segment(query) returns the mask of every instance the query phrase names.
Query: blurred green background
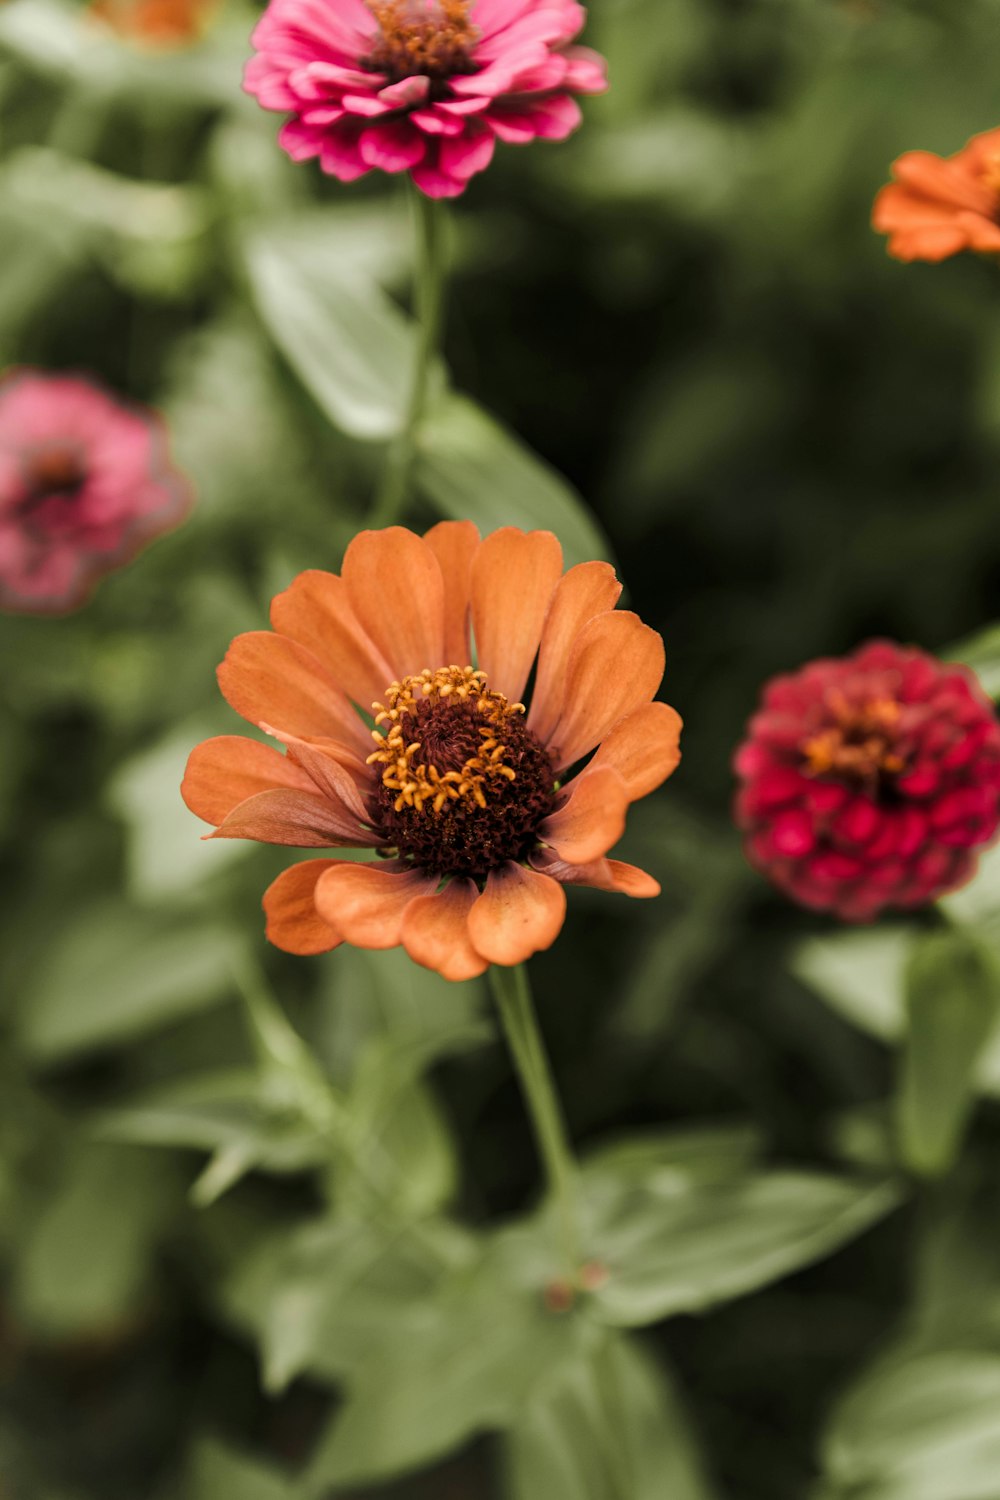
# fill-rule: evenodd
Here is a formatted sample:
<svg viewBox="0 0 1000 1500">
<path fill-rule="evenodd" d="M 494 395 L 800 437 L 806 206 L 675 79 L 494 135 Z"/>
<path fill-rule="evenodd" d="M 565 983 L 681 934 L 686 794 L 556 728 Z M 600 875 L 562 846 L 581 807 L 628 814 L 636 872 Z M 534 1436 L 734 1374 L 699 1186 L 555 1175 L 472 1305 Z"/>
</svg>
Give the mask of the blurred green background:
<svg viewBox="0 0 1000 1500">
<path fill-rule="evenodd" d="M 636 1234 L 651 1267 L 641 1307 L 598 1306 L 597 1323 L 649 1331 L 551 1351 L 587 1320 L 525 1310 L 525 1338 L 488 1377 L 464 1362 L 513 1326 L 534 1241 L 480 1236 L 536 1202 L 538 1171 L 521 1104 L 479 984 L 449 986 L 394 954 L 288 959 L 263 944 L 260 891 L 288 859 L 281 851 L 204 844 L 176 789 L 195 742 L 240 727 L 218 696 L 213 671 L 233 634 L 265 625 L 268 599 L 304 567 L 336 567 L 367 506 L 406 391 L 410 233 L 403 189 L 381 177 L 348 189 L 284 160 L 267 116 L 238 89 L 254 13 L 227 0 L 197 45 L 144 51 L 55 0 L 7 0 L 0 8 L 0 363 L 79 371 L 163 410 L 198 499 L 191 517 L 66 619 L 0 618 L 0 1497 L 4 1500 L 301 1500 L 366 1491 L 387 1500 L 997 1500 L 1000 1495 L 1000 1120 L 987 1097 L 945 1185 L 911 1191 L 886 1127 L 910 952 L 930 918 L 850 935 L 791 908 L 745 868 L 729 818 L 731 754 L 765 677 L 881 632 L 943 652 L 1000 614 L 1000 270 L 971 256 L 936 266 L 893 264 L 867 218 L 893 157 L 916 146 L 948 153 L 1000 120 L 998 0 L 594 0 L 586 40 L 608 55 L 612 87 L 566 146 L 505 149 L 453 209 L 446 351 L 453 386 L 427 429 L 410 523 L 451 515 L 555 529 L 570 559 L 611 555 L 637 610 L 667 641 L 666 697 L 686 719 L 683 766 L 661 792 L 633 809 L 624 852 L 663 881 L 661 901 L 635 904 L 575 890 L 564 937 L 531 968 L 573 1136 L 584 1147 L 644 1131 L 659 1208 Z M 335 1082 L 348 1125 L 333 1154 L 275 996 Z M 996 950 L 997 862 L 950 912 Z M 601 1478 L 586 1449 L 596 1410 L 620 1439 L 627 1479 Z M 666 1287 L 678 1195 L 687 1194 L 691 1281 Z M 614 1234 L 624 1221 L 617 1194 L 637 1165 L 589 1168 Z M 392 1166 L 392 1203 L 373 1203 L 357 1154 Z M 451 1275 L 483 1253 L 488 1271 L 453 1296 Z M 984 1067 L 982 1089 L 1000 1093 L 1000 1067 Z"/>
</svg>

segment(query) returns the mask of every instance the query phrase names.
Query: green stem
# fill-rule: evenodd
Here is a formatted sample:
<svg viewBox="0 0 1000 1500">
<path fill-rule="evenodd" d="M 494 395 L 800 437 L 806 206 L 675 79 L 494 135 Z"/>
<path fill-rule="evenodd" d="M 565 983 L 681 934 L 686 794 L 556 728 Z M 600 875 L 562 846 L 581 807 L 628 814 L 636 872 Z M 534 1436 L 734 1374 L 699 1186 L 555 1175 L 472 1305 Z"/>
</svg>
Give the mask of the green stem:
<svg viewBox="0 0 1000 1500">
<path fill-rule="evenodd" d="M 560 1104 L 535 1013 L 526 967 L 522 964 L 512 968 L 491 965 L 488 976 L 530 1116 L 536 1140 L 559 1216 L 562 1249 L 571 1286 L 576 1284 L 581 1257 L 577 1199 L 577 1168 L 567 1136 Z"/>
<path fill-rule="evenodd" d="M 431 373 L 438 350 L 442 320 L 444 284 L 444 260 L 443 211 L 439 203 L 413 188 L 416 240 L 416 263 L 414 277 L 414 307 L 418 328 L 418 335 L 412 383 L 401 432 L 391 446 L 381 484 L 371 511 L 371 525 L 378 527 L 393 524 L 399 517 L 408 499 L 420 430 L 424 418 Z"/>
</svg>

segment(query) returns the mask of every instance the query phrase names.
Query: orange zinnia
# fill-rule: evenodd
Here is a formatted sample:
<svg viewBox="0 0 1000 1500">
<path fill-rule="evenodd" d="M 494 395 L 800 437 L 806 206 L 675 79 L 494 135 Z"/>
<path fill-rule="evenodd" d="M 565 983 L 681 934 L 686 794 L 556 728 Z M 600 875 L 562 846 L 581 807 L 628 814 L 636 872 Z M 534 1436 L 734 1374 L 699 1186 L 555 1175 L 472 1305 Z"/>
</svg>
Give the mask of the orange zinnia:
<svg viewBox="0 0 1000 1500">
<path fill-rule="evenodd" d="M 924 260 L 937 262 L 966 249 L 984 253 L 1000 253 L 1000 128 L 973 137 L 962 150 L 947 159 L 925 151 L 907 152 L 893 163 L 894 182 L 882 188 L 875 201 L 871 223 L 876 230 L 890 235 L 888 253 L 903 261 Z"/>
<path fill-rule="evenodd" d="M 634 614 L 614 609 L 622 589 L 606 562 L 585 562 L 563 573 L 561 546 L 551 533 L 504 528 L 482 540 L 472 522 L 442 522 L 422 538 L 401 527 L 362 532 L 347 548 L 341 576 L 311 569 L 272 602 L 272 630 L 242 634 L 232 644 L 218 673 L 222 693 L 241 716 L 284 744 L 288 753 L 237 735 L 208 740 L 191 753 L 182 791 L 189 808 L 216 827 L 214 835 L 296 847 L 375 848 L 375 862 L 314 858 L 283 871 L 263 897 L 269 940 L 292 954 L 317 954 L 347 942 L 372 950 L 402 946 L 419 963 L 454 981 L 479 975 L 492 963 L 514 966 L 553 942 L 565 920 L 565 884 L 582 884 L 641 898 L 659 894 L 649 874 L 605 857 L 623 832 L 628 805 L 656 788 L 678 765 L 680 720 L 673 708 L 652 701 L 665 669 L 662 640 Z"/>
</svg>

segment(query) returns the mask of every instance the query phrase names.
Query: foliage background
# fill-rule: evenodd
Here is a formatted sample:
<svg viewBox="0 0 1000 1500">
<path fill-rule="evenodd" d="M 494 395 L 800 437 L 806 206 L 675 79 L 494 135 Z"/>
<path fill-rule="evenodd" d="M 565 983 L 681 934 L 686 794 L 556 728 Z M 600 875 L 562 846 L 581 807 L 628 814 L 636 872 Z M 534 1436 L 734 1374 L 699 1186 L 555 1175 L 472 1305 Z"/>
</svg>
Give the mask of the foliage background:
<svg viewBox="0 0 1000 1500">
<path fill-rule="evenodd" d="M 0 1496 L 19 1500 L 299 1500 L 297 1473 L 337 1408 L 351 1334 L 333 1320 L 326 1371 L 294 1359 L 261 1391 L 255 1318 L 276 1288 L 307 1297 L 334 1260 L 263 1276 L 267 1245 L 360 1192 L 347 1168 L 335 1178 L 266 1039 L 270 987 L 403 1173 L 405 1215 L 491 1226 L 533 1204 L 538 1172 L 515 1086 L 476 985 L 449 988 L 388 955 L 298 962 L 264 950 L 258 895 L 284 856 L 202 844 L 175 791 L 190 746 L 235 725 L 215 691 L 214 668 L 234 632 L 263 625 L 268 599 L 304 566 L 334 567 L 364 513 L 406 383 L 408 227 L 402 195 L 381 183 L 346 189 L 283 161 L 270 118 L 238 93 L 252 14 L 229 2 L 195 50 L 144 54 L 50 0 L 7 0 L 0 17 L 0 363 L 81 370 L 164 410 L 198 498 L 193 516 L 66 620 L 0 620 L 0 870 Z M 902 929 L 891 925 L 845 943 L 831 925 L 792 910 L 745 869 L 729 820 L 729 757 L 766 676 L 882 632 L 942 652 L 995 615 L 1000 578 L 1000 276 L 986 261 L 901 268 L 867 227 L 871 201 L 894 155 L 913 146 L 948 152 L 1000 119 L 997 0 L 594 0 L 587 40 L 609 55 L 613 89 L 565 147 L 507 150 L 454 208 L 447 355 L 454 385 L 481 406 L 444 399 L 421 465 L 414 524 L 447 513 L 552 526 L 575 558 L 611 549 L 636 610 L 667 639 L 666 695 L 686 718 L 685 762 L 663 791 L 633 811 L 626 848 L 664 882 L 664 898 L 635 906 L 576 892 L 564 938 L 532 970 L 573 1136 L 585 1147 L 642 1127 L 749 1126 L 767 1160 L 800 1169 L 888 1168 L 882 1103 L 893 1089 Z M 618 1388 L 639 1426 L 636 1495 L 677 1500 L 996 1500 L 1000 1493 L 997 1105 L 986 1101 L 946 1187 L 917 1193 L 835 1254 L 706 1312 L 654 1318 Z M 459 1414 L 456 1433 L 398 1475 L 344 1472 L 324 1493 L 419 1496 L 561 1500 L 552 1436 L 522 1424 L 508 1445 Z M 847 1412 L 837 1404 L 888 1347 L 917 1351 L 918 1418 L 864 1428 L 865 1387 Z M 995 866 L 955 911 L 991 941 Z M 401 1418 L 378 1411 L 362 1448 L 390 1452 Z M 460 1408 L 467 1377 L 441 1360 L 442 1401 Z M 509 1315 L 501 1295 L 481 1309 L 488 1339 Z M 731 1135 L 705 1137 L 722 1158 L 747 1156 Z M 460 1308 L 467 1345 L 480 1326 Z"/>
</svg>

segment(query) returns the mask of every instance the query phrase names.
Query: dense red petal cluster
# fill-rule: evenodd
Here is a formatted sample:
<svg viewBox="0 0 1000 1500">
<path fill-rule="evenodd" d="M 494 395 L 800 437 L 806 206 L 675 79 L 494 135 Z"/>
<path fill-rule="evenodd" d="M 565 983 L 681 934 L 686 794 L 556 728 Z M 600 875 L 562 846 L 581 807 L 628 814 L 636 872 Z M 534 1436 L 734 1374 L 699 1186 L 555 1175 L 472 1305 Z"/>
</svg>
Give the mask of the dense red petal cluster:
<svg viewBox="0 0 1000 1500">
<path fill-rule="evenodd" d="M 875 640 L 845 659 L 823 659 L 769 683 L 734 762 L 740 782 L 735 811 L 749 860 L 796 901 L 853 922 L 869 920 L 886 907 L 908 908 L 925 904 L 963 883 L 974 870 L 977 854 L 994 838 L 1000 819 L 1000 722 L 970 670 L 941 662 L 919 650 Z"/>
<path fill-rule="evenodd" d="M 602 93 L 607 87 L 604 58 L 575 41 L 586 19 L 578 0 L 271 0 L 251 39 L 257 54 L 246 68 L 245 87 L 263 107 L 290 115 L 280 134 L 281 145 L 295 161 L 317 159 L 323 171 L 347 183 L 374 171 L 408 174 L 424 194 L 433 198 L 458 196 L 491 161 L 496 141 L 517 145 L 540 139 L 563 141 L 582 121 L 577 96 Z"/>
</svg>

